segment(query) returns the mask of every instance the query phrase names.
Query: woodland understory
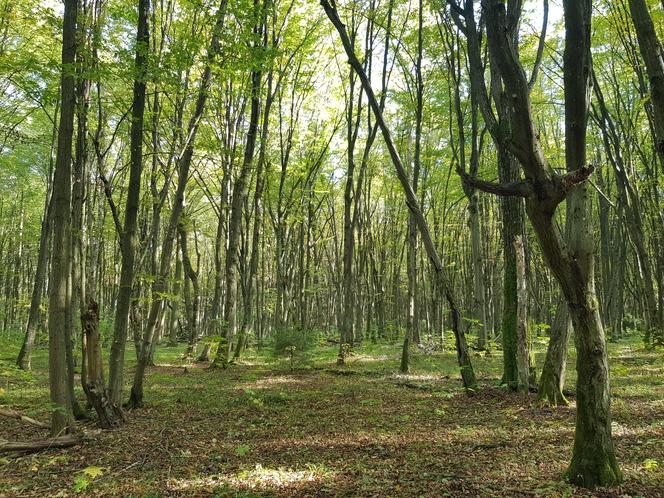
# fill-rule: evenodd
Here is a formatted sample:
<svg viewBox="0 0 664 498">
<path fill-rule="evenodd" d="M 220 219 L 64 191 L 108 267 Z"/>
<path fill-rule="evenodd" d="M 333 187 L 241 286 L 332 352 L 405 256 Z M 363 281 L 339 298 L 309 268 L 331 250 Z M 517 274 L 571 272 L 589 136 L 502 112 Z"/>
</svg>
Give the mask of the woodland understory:
<svg viewBox="0 0 664 498">
<path fill-rule="evenodd" d="M 263 496 L 657 496 L 664 494 L 664 69 L 664 0 L 0 0 L 0 495 Z"/>
<path fill-rule="evenodd" d="M 276 358 L 268 352 L 250 353 L 238 366 L 224 371 L 181 360 L 185 346 L 159 348 L 155 366 L 148 369 L 146 384 L 146 409 L 132 413 L 123 429 L 101 432 L 92 421 L 84 423 L 85 442 L 78 446 L 0 460 L 0 496 L 134 496 L 303 497 L 496 496 L 587 497 L 662 496 L 664 474 L 656 464 L 664 460 L 662 408 L 664 364 L 660 355 L 644 351 L 638 342 L 622 341 L 610 347 L 612 362 L 614 437 L 626 482 L 617 488 L 589 490 L 572 486 L 559 479 L 568 462 L 574 424 L 574 395 L 568 407 L 538 407 L 534 393 L 524 398 L 497 386 L 501 373 L 500 354 L 473 356 L 479 374 L 480 390 L 472 398 L 464 394 L 457 377 L 454 352 L 414 353 L 411 374 L 399 374 L 400 345 L 363 345 L 341 369 L 337 367 L 334 346 L 320 347 L 297 359 L 292 369 L 289 358 Z M 45 349 L 37 351 L 31 376 L 11 367 L 18 345 L 4 343 L 0 355 L 1 375 L 10 381 L 2 400 L 6 406 L 43 422 L 48 419 L 48 390 Z M 2 419 L 2 436 L 14 441 L 44 438 L 49 431 L 12 419 Z M 546 340 L 539 340 L 536 358 L 543 359 Z"/>
</svg>

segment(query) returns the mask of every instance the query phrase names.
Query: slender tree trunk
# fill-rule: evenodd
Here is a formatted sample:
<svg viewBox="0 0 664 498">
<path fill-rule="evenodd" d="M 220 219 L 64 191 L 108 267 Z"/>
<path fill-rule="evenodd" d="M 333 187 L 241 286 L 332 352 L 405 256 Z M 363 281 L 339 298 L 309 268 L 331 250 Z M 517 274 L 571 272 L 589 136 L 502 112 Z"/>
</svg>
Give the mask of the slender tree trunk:
<svg viewBox="0 0 664 498">
<path fill-rule="evenodd" d="M 171 304 L 169 326 L 169 340 L 168 345 L 173 347 L 177 345 L 177 338 L 179 327 L 179 317 L 180 291 L 182 283 L 182 259 L 177 254 L 176 256 L 175 279 L 173 285 L 173 293 L 174 299 L 172 299 Z"/>
<path fill-rule="evenodd" d="M 264 229 L 263 222 L 263 192 L 265 184 L 264 170 L 265 166 L 269 128 L 269 117 L 274 95 L 272 89 L 273 73 L 271 69 L 267 76 L 266 89 L 267 93 L 262 120 L 261 141 L 257 160 L 256 181 L 254 196 L 254 214 L 250 261 L 247 279 L 247 287 L 244 298 L 242 324 L 233 359 L 239 359 L 249 328 L 252 324 L 253 318 L 254 297 L 257 286 L 256 277 L 258 269 L 258 258 L 260 250 L 261 233 Z"/>
<path fill-rule="evenodd" d="M 195 354 L 199 336 L 198 325 L 198 320 L 200 296 L 200 290 L 198 276 L 198 271 L 194 269 L 189 256 L 187 239 L 188 235 L 182 219 L 178 226 L 178 231 L 182 256 L 182 262 L 187 279 L 191 284 L 193 295 L 190 299 L 190 303 L 186 303 L 187 308 L 187 317 L 189 340 L 185 356 L 187 358 L 192 358 Z M 185 281 L 185 289 L 188 287 Z"/>
<path fill-rule="evenodd" d="M 455 335 L 457 355 L 464 387 L 469 391 L 473 391 L 476 387 L 476 381 L 467 347 L 465 333 L 460 324 L 461 315 L 454 295 L 441 260 L 435 247 L 425 218 L 421 210 L 417 199 L 410 185 L 407 174 L 382 114 L 379 102 L 376 98 L 369 80 L 361 64 L 356 56 L 345 27 L 341 21 L 335 8 L 326 0 L 322 0 L 321 4 L 340 37 L 351 66 L 359 78 L 375 117 L 377 124 L 381 131 L 400 183 L 405 193 L 407 206 L 415 217 L 427 254 L 434 269 L 439 291 L 444 294 L 449 306 L 452 320 L 452 329 Z"/>
<path fill-rule="evenodd" d="M 524 251 L 523 242 L 520 236 L 517 236 L 513 242 L 516 254 L 517 284 L 517 386 L 517 390 L 522 393 L 527 393 L 529 388 L 529 376 L 530 372 L 529 355 L 528 332 L 526 326 L 527 300 L 528 296 L 526 280 L 525 256 Z"/>
<path fill-rule="evenodd" d="M 184 195 L 189 175 L 189 171 L 193 155 L 196 136 L 207 100 L 212 77 L 212 67 L 220 51 L 220 38 L 225 18 L 227 0 L 222 0 L 216 15 L 215 24 L 198 92 L 195 108 L 189 123 L 187 135 L 188 139 L 177 167 L 178 178 L 174 200 L 166 232 L 163 240 L 159 272 L 152 286 L 152 297 L 147 324 L 143 336 L 143 343 L 136 367 L 130 398 L 128 404 L 129 408 L 137 408 L 143 405 L 143 387 L 145 370 L 149 361 L 154 337 L 163 303 L 163 295 L 167 287 L 166 280 L 170 269 L 174 243 L 180 216 L 184 206 Z"/>
<path fill-rule="evenodd" d="M 413 214 L 409 212 L 408 225 L 407 253 L 408 301 L 408 313 L 407 328 L 404 338 L 401 360 L 400 370 L 405 373 L 409 371 L 409 350 L 411 340 L 419 344 L 419 321 L 418 304 L 419 306 L 417 275 L 417 225 Z M 416 93 L 415 126 L 415 140 L 413 162 L 412 187 L 414 195 L 417 195 L 421 163 L 421 144 L 424 84 L 422 74 L 423 38 L 423 2 L 420 0 L 418 6 L 418 45 L 417 58 L 415 64 Z"/>
<path fill-rule="evenodd" d="M 58 147 L 54 172 L 51 219 L 53 230 L 53 246 L 51 272 L 49 282 L 49 370 L 50 396 L 53 407 L 51 421 L 51 433 L 55 436 L 68 432 L 73 422 L 72 409 L 72 401 L 68 385 L 67 350 L 68 326 L 72 320 L 72 308 L 70 280 L 71 230 L 71 170 L 73 127 L 75 110 L 75 75 L 72 68 L 76 58 L 76 27 L 78 0 L 65 0 L 62 51 L 61 98 L 61 114 L 58 137 Z"/>
<path fill-rule="evenodd" d="M 228 247 L 226 255 L 225 273 L 226 296 L 224 310 L 224 321 L 222 325 L 222 338 L 220 342 L 214 364 L 226 368 L 231 355 L 232 347 L 237 327 L 237 271 L 239 252 L 239 243 L 243 208 L 247 194 L 250 170 L 252 165 L 258 130 L 260 111 L 261 71 L 252 71 L 251 82 L 251 110 L 243 161 L 240 172 L 233 189 L 228 234 Z M 258 21 L 253 31 L 259 38 L 264 27 L 262 21 Z M 259 0 L 254 0 L 254 10 L 258 10 Z"/>
<path fill-rule="evenodd" d="M 135 256 L 138 244 L 137 233 L 137 220 L 140 201 L 140 188 L 143 163 L 142 151 L 143 145 L 143 132 L 149 41 L 149 0 L 139 0 L 135 63 L 136 77 L 134 81 L 132 115 L 130 138 L 130 171 L 129 186 L 125 208 L 124 226 L 121 233 L 119 233 L 122 263 L 114 323 L 113 340 L 110 353 L 109 366 L 110 370 L 108 392 L 111 405 L 120 406 L 122 402 L 124 363 L 124 358 L 135 271 Z"/>
<path fill-rule="evenodd" d="M 31 366 L 31 355 L 36 336 L 40 318 L 40 308 L 44 285 L 46 277 L 49 252 L 50 230 L 51 226 L 50 221 L 51 217 L 50 210 L 50 206 L 52 182 L 52 168 L 53 164 L 51 161 L 46 197 L 44 205 L 44 213 L 42 219 L 38 253 L 38 257 L 31 297 L 28 319 L 23 343 L 17 359 L 17 366 L 24 370 L 30 370 Z M 53 132 L 52 147 L 55 147 L 57 136 L 57 118 L 58 110 L 56 106 L 56 120 L 54 124 Z"/>
<path fill-rule="evenodd" d="M 656 151 L 664 168 L 664 53 L 653 22 L 649 12 L 646 0 L 629 0 L 630 9 L 642 57 L 645 63 L 650 85 L 651 101 L 653 112 L 653 121 L 655 134 L 654 138 Z"/>
</svg>

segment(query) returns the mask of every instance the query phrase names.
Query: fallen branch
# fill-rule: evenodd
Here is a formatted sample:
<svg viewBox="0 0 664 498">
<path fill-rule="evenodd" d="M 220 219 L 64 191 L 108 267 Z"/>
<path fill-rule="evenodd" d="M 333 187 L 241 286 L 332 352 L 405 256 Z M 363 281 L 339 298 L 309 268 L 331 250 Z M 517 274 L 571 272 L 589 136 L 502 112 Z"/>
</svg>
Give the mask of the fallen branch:
<svg viewBox="0 0 664 498">
<path fill-rule="evenodd" d="M 37 420 L 33 419 L 18 412 L 13 410 L 0 410 L 0 416 L 18 419 L 22 421 L 36 426 L 42 428 L 48 428 L 49 426 Z"/>
<path fill-rule="evenodd" d="M 73 446 L 78 444 L 82 441 L 73 435 L 69 434 L 61 436 L 47 439 L 26 441 L 4 442 L 0 443 L 0 454 L 9 453 L 32 453 L 53 448 L 64 448 Z"/>
</svg>

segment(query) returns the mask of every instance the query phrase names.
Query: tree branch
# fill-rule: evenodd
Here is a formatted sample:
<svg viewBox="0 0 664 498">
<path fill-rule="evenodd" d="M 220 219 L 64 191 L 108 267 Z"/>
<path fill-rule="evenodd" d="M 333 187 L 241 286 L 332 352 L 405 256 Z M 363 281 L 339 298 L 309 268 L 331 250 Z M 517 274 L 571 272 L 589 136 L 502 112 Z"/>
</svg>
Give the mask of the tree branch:
<svg viewBox="0 0 664 498">
<path fill-rule="evenodd" d="M 112 197 L 112 192 L 108 181 L 104 174 L 100 173 L 99 176 L 104 188 L 104 193 L 110 208 L 120 244 L 121 251 L 122 249 L 123 251 L 122 242 L 123 229 L 120 221 L 118 212 L 117 207 Z"/>
<path fill-rule="evenodd" d="M 457 172 L 461 178 L 464 184 L 485 192 L 500 196 L 511 197 L 528 197 L 534 192 L 528 182 L 524 180 L 520 180 L 503 184 L 494 182 L 486 181 L 470 175 L 457 166 Z"/>
<path fill-rule="evenodd" d="M 549 0 L 544 0 L 543 9 L 543 17 L 542 28 L 539 41 L 536 58 L 528 85 L 529 90 L 531 91 L 535 84 L 542 61 L 546 38 L 549 10 Z"/>
</svg>

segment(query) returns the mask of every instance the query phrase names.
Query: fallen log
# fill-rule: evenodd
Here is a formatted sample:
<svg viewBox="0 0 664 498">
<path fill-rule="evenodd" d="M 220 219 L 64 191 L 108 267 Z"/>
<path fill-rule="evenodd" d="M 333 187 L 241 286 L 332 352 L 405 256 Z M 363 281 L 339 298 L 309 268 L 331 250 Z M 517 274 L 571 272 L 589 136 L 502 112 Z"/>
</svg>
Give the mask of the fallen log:
<svg viewBox="0 0 664 498">
<path fill-rule="evenodd" d="M 38 440 L 6 442 L 0 442 L 0 454 L 9 453 L 32 453 L 53 448 L 64 448 L 73 446 L 78 444 L 82 441 L 73 435 L 69 434 L 58 437 Z"/>
<path fill-rule="evenodd" d="M 24 422 L 43 428 L 48 428 L 48 425 L 24 415 L 16 411 L 12 410 L 0 410 L 0 416 L 18 419 Z"/>
</svg>

